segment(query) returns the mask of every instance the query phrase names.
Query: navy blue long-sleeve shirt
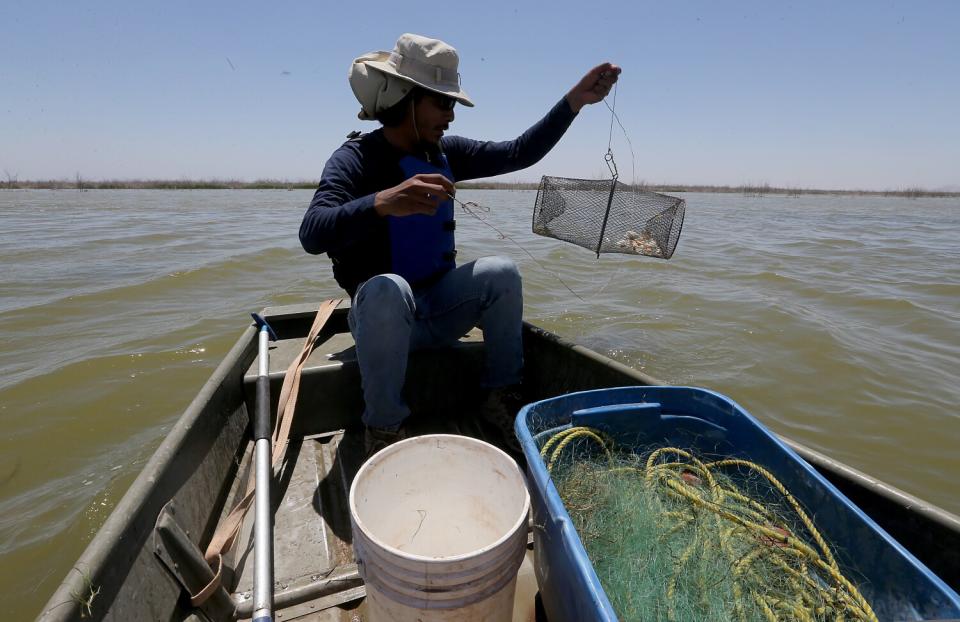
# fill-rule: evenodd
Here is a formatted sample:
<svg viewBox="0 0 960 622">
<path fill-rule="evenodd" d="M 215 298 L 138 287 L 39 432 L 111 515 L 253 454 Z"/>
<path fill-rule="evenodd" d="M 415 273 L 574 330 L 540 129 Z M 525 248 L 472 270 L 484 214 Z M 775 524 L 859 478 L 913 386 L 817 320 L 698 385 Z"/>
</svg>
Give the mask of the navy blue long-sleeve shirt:
<svg viewBox="0 0 960 622">
<path fill-rule="evenodd" d="M 404 177 L 399 162 L 406 154 L 389 143 L 379 129 L 345 143 L 335 151 L 325 165 L 318 188 L 303 218 L 299 234 L 302 247 L 310 254 L 326 253 L 332 259 L 335 279 L 352 296 L 362 282 L 375 275 L 390 272 L 391 258 L 388 223 L 374 208 L 375 193 L 403 183 Z M 510 173 L 533 165 L 548 153 L 564 134 L 576 115 L 563 97 L 540 121 L 514 140 L 501 142 L 481 142 L 457 136 L 443 136 L 441 144 L 456 182 Z"/>
</svg>

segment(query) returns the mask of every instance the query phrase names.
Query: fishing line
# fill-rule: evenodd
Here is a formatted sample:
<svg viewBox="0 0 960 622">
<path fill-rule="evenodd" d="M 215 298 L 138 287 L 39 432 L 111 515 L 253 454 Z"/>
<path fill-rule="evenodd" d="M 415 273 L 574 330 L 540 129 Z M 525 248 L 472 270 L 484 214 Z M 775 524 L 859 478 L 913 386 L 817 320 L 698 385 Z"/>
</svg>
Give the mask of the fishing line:
<svg viewBox="0 0 960 622">
<path fill-rule="evenodd" d="M 618 88 L 618 83 L 614 83 L 613 106 L 608 103 L 606 97 L 602 101 L 611 113 L 610 125 L 608 137 L 608 145 L 607 154 L 605 158 L 609 157 L 613 163 L 612 140 L 613 128 L 614 120 L 616 120 L 626 139 L 631 152 L 632 160 L 631 164 L 632 168 L 632 174 L 631 183 L 635 188 L 635 157 L 631 142 L 624 127 L 615 111 Z M 594 296 L 598 296 L 603 293 L 617 275 L 618 277 L 625 267 L 621 266 L 618 270 L 612 272 L 604 284 Z M 599 253 L 595 259 L 599 264 Z M 617 169 L 614 162 L 614 170 Z"/>
<path fill-rule="evenodd" d="M 616 169 L 612 148 L 612 139 L 614 120 L 617 123 L 628 145 L 631 155 L 631 185 L 636 190 L 636 182 L 635 163 L 636 159 L 634 150 L 628 134 L 623 124 L 615 111 L 619 83 L 614 83 L 613 105 L 609 104 L 606 97 L 602 100 L 605 105 L 611 114 L 609 131 L 608 136 L 608 145 L 607 154 L 605 160 L 609 157 L 611 163 L 613 162 L 614 172 Z M 615 278 L 619 277 L 625 269 L 627 265 L 621 265 L 618 269 L 612 272 L 604 284 L 594 295 L 597 296 L 601 295 Z M 599 263 L 599 253 L 596 258 L 597 263 Z"/>
<path fill-rule="evenodd" d="M 631 184 L 636 188 L 635 159 L 635 153 L 627 131 L 615 111 L 618 85 L 618 83 L 614 83 L 613 107 L 608 103 L 605 97 L 602 101 L 611 113 L 610 130 L 608 141 L 608 152 L 612 159 L 612 142 L 613 124 L 615 119 L 627 143 L 631 154 L 631 165 L 632 173 Z"/>
<path fill-rule="evenodd" d="M 464 202 L 456 198 L 453 194 L 447 193 L 447 196 L 454 201 L 466 212 L 497 233 L 499 239 L 509 240 L 522 251 L 543 270 L 554 277 L 558 281 L 569 291 L 582 302 L 587 302 L 578 294 L 555 272 L 549 269 L 518 242 L 474 211 L 489 212 L 491 208 L 482 206 L 475 202 Z"/>
</svg>

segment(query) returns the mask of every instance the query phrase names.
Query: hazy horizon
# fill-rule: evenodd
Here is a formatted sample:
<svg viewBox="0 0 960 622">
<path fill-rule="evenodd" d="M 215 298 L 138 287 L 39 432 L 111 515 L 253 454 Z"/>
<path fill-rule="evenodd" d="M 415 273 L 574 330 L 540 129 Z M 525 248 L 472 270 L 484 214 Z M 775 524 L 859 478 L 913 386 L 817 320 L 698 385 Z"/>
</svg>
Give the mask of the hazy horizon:
<svg viewBox="0 0 960 622">
<path fill-rule="evenodd" d="M 249 178 L 227 177 L 165 179 L 161 178 L 114 178 L 90 179 L 80 176 L 79 180 L 76 176 L 47 179 L 0 179 L 0 190 L 49 189 L 25 187 L 31 185 L 57 185 L 56 189 L 74 189 L 79 184 L 85 189 L 105 189 L 90 186 L 116 184 L 121 188 L 127 183 L 132 190 L 142 186 L 147 190 L 154 186 L 174 186 L 179 183 L 199 186 L 236 184 L 252 186 L 258 184 L 268 187 L 299 186 L 315 186 L 319 180 L 306 178 L 296 179 L 259 177 Z M 763 182 L 756 184 L 713 184 L 658 182 L 646 180 L 636 180 L 645 187 L 659 188 L 666 187 L 732 191 L 762 189 L 773 192 L 782 191 L 856 193 L 860 192 L 869 194 L 914 192 L 960 194 L 960 185 L 949 185 L 935 188 L 912 186 L 877 188 L 832 188 L 785 186 L 777 186 Z M 540 183 L 540 179 L 515 178 L 508 176 L 473 179 L 461 183 L 467 186 L 535 186 Z M 608 174 L 598 178 L 610 178 Z"/>
</svg>

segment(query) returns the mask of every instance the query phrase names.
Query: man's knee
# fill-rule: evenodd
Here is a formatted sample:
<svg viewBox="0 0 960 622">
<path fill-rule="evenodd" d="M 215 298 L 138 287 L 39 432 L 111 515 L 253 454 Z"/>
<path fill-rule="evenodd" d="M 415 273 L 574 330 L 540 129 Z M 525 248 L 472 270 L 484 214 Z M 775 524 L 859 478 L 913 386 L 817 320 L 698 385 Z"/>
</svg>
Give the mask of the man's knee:
<svg viewBox="0 0 960 622">
<path fill-rule="evenodd" d="M 478 262 L 478 271 L 495 292 L 508 294 L 515 293 L 519 294 L 521 289 L 521 279 L 519 270 L 515 262 L 508 257 L 498 256 L 480 258 Z"/>
<path fill-rule="evenodd" d="M 355 298 L 354 303 L 358 309 L 365 317 L 387 319 L 403 318 L 409 321 L 413 316 L 415 309 L 414 297 L 410 285 L 400 276 L 393 274 L 381 274 L 368 279 L 359 289 Z"/>
</svg>

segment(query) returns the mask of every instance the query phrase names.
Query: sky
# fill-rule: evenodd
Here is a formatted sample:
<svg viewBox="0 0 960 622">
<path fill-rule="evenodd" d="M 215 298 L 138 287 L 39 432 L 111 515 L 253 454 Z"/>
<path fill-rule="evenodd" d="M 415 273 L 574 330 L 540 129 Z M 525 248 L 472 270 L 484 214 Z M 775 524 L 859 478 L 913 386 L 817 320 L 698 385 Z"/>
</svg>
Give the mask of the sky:
<svg viewBox="0 0 960 622">
<path fill-rule="evenodd" d="M 715 2 L 565 2 L 478 1 L 464 2 L 136 2 L 60 2 L 0 0 L 0 174 L 21 179 L 236 179 L 318 180 L 327 158 L 351 130 L 371 131 L 378 125 L 357 120 L 358 105 L 346 80 L 351 61 L 365 52 L 390 49 L 404 31 L 439 38 L 458 48 L 462 85 L 478 106 L 458 109 L 450 132 L 482 140 L 510 140 L 538 120 L 591 67 L 608 60 L 623 67 L 615 105 L 627 137 L 615 126 L 612 147 L 623 180 L 657 184 L 770 185 L 808 188 L 893 189 L 912 187 L 960 190 L 960 2 Z M 537 181 L 541 175 L 603 177 L 612 115 L 600 104 L 584 109 L 557 147 L 538 164 L 503 180 Z"/>
</svg>

